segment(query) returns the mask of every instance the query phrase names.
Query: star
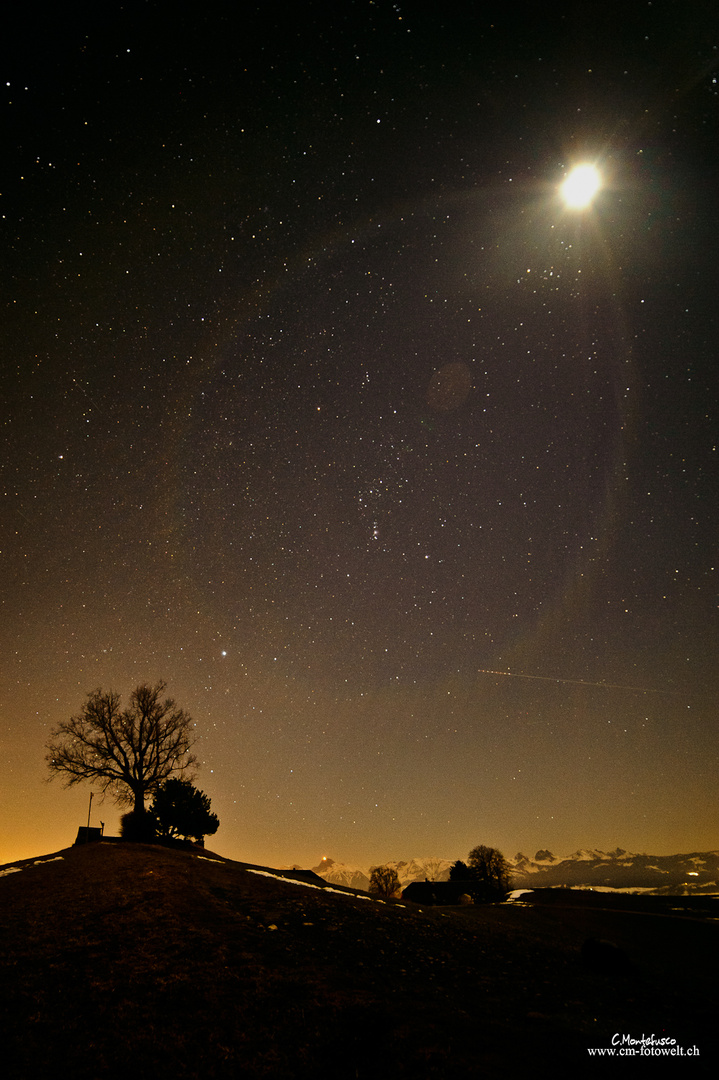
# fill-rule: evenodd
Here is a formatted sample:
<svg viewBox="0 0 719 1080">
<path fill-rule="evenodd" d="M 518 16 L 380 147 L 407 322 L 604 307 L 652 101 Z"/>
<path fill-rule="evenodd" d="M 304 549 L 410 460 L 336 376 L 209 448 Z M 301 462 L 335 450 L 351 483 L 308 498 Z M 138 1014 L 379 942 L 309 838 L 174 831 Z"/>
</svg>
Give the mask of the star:
<svg viewBox="0 0 719 1080">
<path fill-rule="evenodd" d="M 574 167 L 562 183 L 560 189 L 561 196 L 565 204 L 569 209 L 582 210 L 590 206 L 601 187 L 601 178 L 598 168 L 592 164 L 584 163 Z"/>
</svg>

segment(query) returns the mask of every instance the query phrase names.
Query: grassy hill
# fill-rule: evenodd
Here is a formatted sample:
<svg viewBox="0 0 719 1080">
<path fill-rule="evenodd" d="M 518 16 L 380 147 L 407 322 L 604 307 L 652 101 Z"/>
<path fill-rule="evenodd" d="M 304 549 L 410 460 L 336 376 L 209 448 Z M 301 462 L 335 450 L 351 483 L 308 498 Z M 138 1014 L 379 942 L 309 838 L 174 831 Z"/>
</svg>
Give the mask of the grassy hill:
<svg viewBox="0 0 719 1080">
<path fill-rule="evenodd" d="M 201 1077 L 205 1078 L 306 1077 L 501 1077 L 555 1075 L 570 1066 L 580 1075 L 592 1073 L 586 1047 L 608 1047 L 613 1033 L 668 1035 L 701 1051 L 700 1059 L 671 1062 L 680 1075 L 715 1075 L 716 963 L 719 923 L 706 918 L 601 909 L 602 898 L 528 905 L 419 910 L 260 875 L 215 855 L 120 843 L 103 843 L 70 849 L 0 878 L 0 1014 L 3 1076 L 11 1078 Z M 610 938 L 624 949 L 632 966 L 628 973 L 597 970 L 581 962 L 581 946 L 588 935 Z M 629 1073 L 648 1066 L 656 1077 L 659 1062 L 633 1060 Z M 603 1061 L 598 1071 L 613 1075 L 618 1063 Z"/>
</svg>

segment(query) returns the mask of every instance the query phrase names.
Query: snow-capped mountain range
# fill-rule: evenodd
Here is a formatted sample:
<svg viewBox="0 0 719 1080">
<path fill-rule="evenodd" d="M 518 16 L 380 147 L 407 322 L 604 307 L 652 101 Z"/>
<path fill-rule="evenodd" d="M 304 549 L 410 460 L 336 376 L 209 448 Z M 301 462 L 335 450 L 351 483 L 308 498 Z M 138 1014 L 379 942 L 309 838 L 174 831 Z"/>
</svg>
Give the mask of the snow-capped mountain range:
<svg viewBox="0 0 719 1080">
<path fill-rule="evenodd" d="M 455 860 L 426 857 L 404 861 L 389 861 L 381 865 L 396 869 L 402 888 L 414 881 L 422 881 L 426 879 L 434 881 L 445 881 L 449 879 L 449 871 Z M 329 883 L 367 891 L 370 883 L 371 867 L 360 867 L 339 863 L 330 858 L 326 858 L 317 866 L 311 869 Z"/>
<path fill-rule="evenodd" d="M 512 861 L 514 887 L 545 887 L 562 886 L 600 888 L 646 889 L 670 894 L 719 892 L 719 851 L 701 852 L 663 856 L 631 853 L 619 848 L 611 852 L 581 849 L 569 856 L 559 857 L 546 850 L 539 850 L 532 859 L 520 853 Z"/>
<path fill-rule="evenodd" d="M 507 860 L 512 871 L 512 888 L 566 887 L 639 889 L 670 894 L 719 893 L 719 851 L 659 856 L 636 854 L 618 848 L 611 852 L 581 849 L 568 856 L 557 856 L 547 850 L 539 850 L 532 858 L 521 853 Z M 427 857 L 383 863 L 396 870 L 403 888 L 413 881 L 446 881 L 454 860 Z M 328 882 L 366 891 L 369 887 L 371 867 L 347 865 L 326 857 L 313 871 Z"/>
</svg>

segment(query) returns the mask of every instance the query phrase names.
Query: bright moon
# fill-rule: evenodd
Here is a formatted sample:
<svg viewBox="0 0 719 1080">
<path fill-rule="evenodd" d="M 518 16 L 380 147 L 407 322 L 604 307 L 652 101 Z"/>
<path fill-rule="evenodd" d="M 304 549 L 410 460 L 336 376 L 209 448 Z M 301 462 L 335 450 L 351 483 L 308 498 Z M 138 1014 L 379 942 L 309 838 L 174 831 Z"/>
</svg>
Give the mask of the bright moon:
<svg viewBox="0 0 719 1080">
<path fill-rule="evenodd" d="M 593 165 L 585 164 L 574 167 L 561 185 L 560 190 L 565 204 L 572 209 L 583 209 L 589 205 L 601 186 L 601 180 L 597 169 Z"/>
</svg>

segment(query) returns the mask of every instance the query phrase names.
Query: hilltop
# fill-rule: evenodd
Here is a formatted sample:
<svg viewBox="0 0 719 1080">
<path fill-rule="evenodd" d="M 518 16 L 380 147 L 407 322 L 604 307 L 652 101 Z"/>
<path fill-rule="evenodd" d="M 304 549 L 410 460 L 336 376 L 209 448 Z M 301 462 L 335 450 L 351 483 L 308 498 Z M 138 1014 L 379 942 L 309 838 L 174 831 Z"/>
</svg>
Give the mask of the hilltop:
<svg viewBox="0 0 719 1080">
<path fill-rule="evenodd" d="M 279 871 L 225 860 L 215 854 L 106 842 L 70 849 L 0 869 L 0 1013 L 2 1017 L 4 1075 L 11 1080 L 50 1076 L 84 1080 L 111 1077 L 153 1078 L 356 1077 L 542 1076 L 568 1067 L 587 1072 L 587 1047 L 608 1046 L 614 1032 L 669 1034 L 684 1046 L 698 1045 L 703 1056 L 692 1061 L 693 1075 L 708 1075 L 716 1061 L 714 972 L 706 959 L 717 951 L 719 926 L 701 917 L 679 918 L 593 908 L 592 903 L 566 908 L 555 903 L 421 910 L 326 885 L 310 871 Z M 629 970 L 608 972 L 583 965 L 581 948 L 588 935 L 611 938 L 625 951 Z"/>
</svg>

